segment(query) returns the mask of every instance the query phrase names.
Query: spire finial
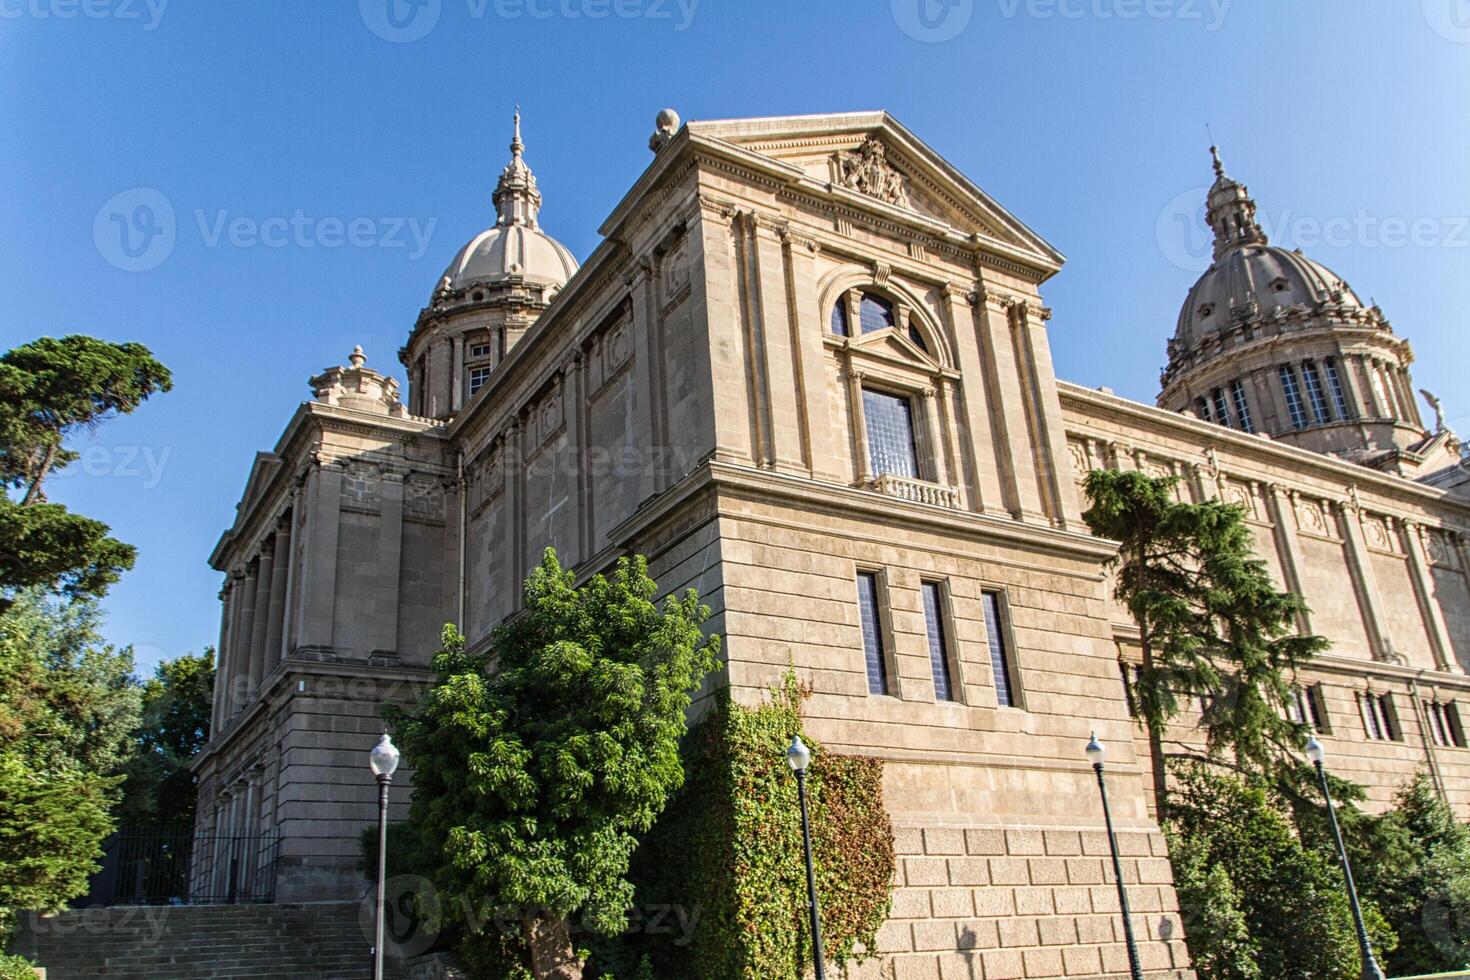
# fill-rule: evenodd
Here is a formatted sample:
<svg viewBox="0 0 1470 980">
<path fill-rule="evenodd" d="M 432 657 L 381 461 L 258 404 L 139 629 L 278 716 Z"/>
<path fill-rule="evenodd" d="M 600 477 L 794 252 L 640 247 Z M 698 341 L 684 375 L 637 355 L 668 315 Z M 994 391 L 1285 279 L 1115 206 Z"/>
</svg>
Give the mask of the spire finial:
<svg viewBox="0 0 1470 980">
<path fill-rule="evenodd" d="M 514 131 L 513 140 L 510 146 L 513 158 L 519 159 L 523 153 L 524 147 L 521 137 L 520 126 L 521 118 L 518 104 L 516 104 L 513 119 Z"/>
<path fill-rule="evenodd" d="M 1219 153 L 1218 146 L 1213 144 L 1209 147 L 1212 158 L 1212 163 L 1214 172 L 1217 178 L 1225 178 L 1225 173 L 1222 161 Z"/>
</svg>

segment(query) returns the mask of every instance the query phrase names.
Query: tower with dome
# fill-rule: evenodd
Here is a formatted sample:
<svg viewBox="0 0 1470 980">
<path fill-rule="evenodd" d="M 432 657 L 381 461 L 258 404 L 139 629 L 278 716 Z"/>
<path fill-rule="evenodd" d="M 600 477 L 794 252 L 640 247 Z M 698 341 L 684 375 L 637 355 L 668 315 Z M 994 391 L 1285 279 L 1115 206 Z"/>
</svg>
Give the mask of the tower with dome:
<svg viewBox="0 0 1470 980">
<path fill-rule="evenodd" d="M 367 351 L 316 374 L 273 449 L 257 454 L 234 519 L 209 559 L 223 576 L 219 679 L 210 742 L 197 761 L 200 831 L 249 844 L 242 854 L 201 850 L 193 874 L 207 885 L 242 869 L 280 901 L 349 900 L 362 894 L 358 837 L 377 812 L 364 757 L 382 730 L 382 706 L 421 697 L 445 622 L 480 650 L 520 602 L 520 584 L 548 546 L 582 577 L 641 553 L 664 592 L 695 588 L 711 609 L 727 662 L 702 693 L 758 700 L 791 664 L 813 689 L 806 724 L 827 751 L 881 757 L 901 874 L 879 956 L 896 975 L 939 975 L 982 958 L 986 975 L 1099 976 L 1123 971 L 1124 949 L 1107 928 L 1095 783 L 1081 749 L 1092 731 L 1108 743 L 1114 809 L 1147 928 L 1141 951 L 1152 978 L 1192 977 L 1162 835 L 1150 807 L 1148 743 L 1135 729 L 1122 679 L 1138 656 L 1138 629 L 1112 598 L 1104 568 L 1117 547 L 1086 532 L 1081 480 L 1101 466 L 1176 478 L 1180 498 L 1236 503 L 1275 581 L 1308 599 L 1298 627 L 1332 641 L 1279 710 L 1308 721 L 1376 808 L 1422 768 L 1459 815 L 1470 815 L 1470 475 L 1453 431 L 1425 425 L 1413 396 L 1410 347 L 1378 310 L 1322 264 L 1267 241 L 1248 191 L 1218 161 L 1207 207 L 1215 260 L 1184 299 L 1155 406 L 1057 379 L 1050 345 L 1082 311 L 1051 311 L 1041 293 L 1064 259 L 1053 246 L 885 111 L 684 122 L 667 109 L 656 120 L 648 165 L 600 224 L 601 243 L 580 263 L 541 226 L 542 194 L 525 159 L 519 121 L 494 196 L 496 221 L 454 255 L 399 351 L 405 388 Z M 393 786 L 392 817 L 406 816 L 413 759 Z M 1171 737 L 1198 740 L 1188 714 Z"/>
</svg>

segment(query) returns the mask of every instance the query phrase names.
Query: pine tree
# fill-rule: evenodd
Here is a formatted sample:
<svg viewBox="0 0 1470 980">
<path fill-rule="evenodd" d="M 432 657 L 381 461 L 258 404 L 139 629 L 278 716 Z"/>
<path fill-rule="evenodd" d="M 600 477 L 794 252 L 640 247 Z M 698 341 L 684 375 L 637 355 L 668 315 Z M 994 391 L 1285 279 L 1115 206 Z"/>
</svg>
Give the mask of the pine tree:
<svg viewBox="0 0 1470 980">
<path fill-rule="evenodd" d="M 1303 727 L 1288 720 L 1283 712 L 1296 670 L 1328 645 L 1324 638 L 1296 633 L 1296 617 L 1306 608 L 1301 597 L 1276 590 L 1265 563 L 1255 555 L 1241 508 L 1216 501 L 1189 504 L 1176 499 L 1176 479 L 1151 477 L 1137 471 L 1095 470 L 1087 476 L 1086 489 L 1091 505 L 1083 516 L 1095 534 L 1119 541 L 1115 593 L 1139 626 L 1143 661 L 1131 683 L 1132 701 L 1150 739 L 1157 812 L 1162 820 L 1168 813 L 1164 738 L 1168 723 L 1180 713 L 1182 697 L 1199 697 L 1204 701 L 1203 724 L 1209 755 L 1251 771 L 1272 771 L 1294 764 L 1292 753 L 1300 745 Z"/>
</svg>

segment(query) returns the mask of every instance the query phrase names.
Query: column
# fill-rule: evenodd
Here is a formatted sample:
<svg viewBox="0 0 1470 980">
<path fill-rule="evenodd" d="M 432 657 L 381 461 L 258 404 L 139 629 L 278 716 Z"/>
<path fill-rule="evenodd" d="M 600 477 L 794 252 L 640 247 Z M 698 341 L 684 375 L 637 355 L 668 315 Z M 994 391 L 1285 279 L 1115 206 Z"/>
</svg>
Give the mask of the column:
<svg viewBox="0 0 1470 980">
<path fill-rule="evenodd" d="M 1291 491 L 1274 482 L 1263 485 L 1269 514 L 1273 523 L 1273 534 L 1283 575 L 1285 590 L 1304 597 L 1304 592 L 1301 575 L 1302 560 L 1296 537 L 1296 519 L 1294 499 Z M 1304 609 L 1297 616 L 1298 632 L 1303 635 L 1313 634 L 1310 610 Z"/>
<path fill-rule="evenodd" d="M 1368 414 L 1367 407 L 1368 403 L 1364 396 L 1357 371 L 1352 363 L 1354 357 L 1344 354 L 1336 358 L 1339 377 L 1345 390 L 1345 396 L 1348 401 L 1351 419 L 1360 420 Z"/>
<path fill-rule="evenodd" d="M 290 494 L 288 508 L 284 519 L 289 537 L 284 558 L 286 569 L 285 602 L 282 625 L 280 647 L 274 654 L 280 662 L 290 658 L 293 646 L 293 629 L 298 602 L 297 593 L 300 581 L 297 569 L 296 531 L 300 512 L 297 508 L 298 488 L 293 488 Z"/>
<path fill-rule="evenodd" d="M 1414 522 L 1392 517 L 1405 549 L 1411 578 L 1438 671 L 1462 672 L 1455 662 L 1453 648 L 1443 614 L 1435 597 L 1435 592 L 1422 537 L 1422 526 Z"/>
<path fill-rule="evenodd" d="M 847 383 L 850 415 L 852 422 L 854 453 L 854 468 L 859 486 L 868 487 L 873 482 L 873 477 L 862 391 L 863 372 L 849 366 L 847 370 Z"/>
<path fill-rule="evenodd" d="M 291 564 L 291 531 L 289 519 L 282 517 L 277 523 L 272 550 L 273 555 L 272 576 L 269 588 L 268 619 L 265 640 L 262 678 L 272 672 L 281 659 L 282 639 L 288 592 L 288 575 Z"/>
<path fill-rule="evenodd" d="M 237 638 L 232 651 L 232 671 L 230 695 L 232 703 L 231 715 L 237 715 L 250 698 L 254 679 L 251 673 L 251 640 L 254 630 L 259 574 L 258 565 L 253 562 L 248 565 L 240 585 L 242 592 L 242 610 L 238 625 Z"/>
<path fill-rule="evenodd" d="M 991 410 L 986 371 L 981 355 L 983 345 L 977 342 L 984 330 L 980 310 L 981 296 L 955 283 L 950 283 L 945 286 L 944 297 L 952 343 L 961 377 L 956 416 L 961 422 L 956 431 L 969 509 L 983 513 L 992 510 L 998 513 L 1006 508 L 1006 498 L 1001 485 L 1001 463 L 997 455 L 997 445 L 1004 445 L 997 426 L 999 421 Z"/>
<path fill-rule="evenodd" d="M 258 695 L 264 680 L 266 668 L 266 648 L 269 624 L 274 561 L 273 535 L 264 541 L 258 561 L 259 569 L 255 602 L 255 611 L 250 638 L 250 678 L 252 690 Z"/>
<path fill-rule="evenodd" d="M 1386 660 L 1393 647 L 1384 631 L 1385 620 L 1379 601 L 1379 594 L 1375 576 L 1372 570 L 1362 532 L 1359 510 L 1351 505 L 1334 501 L 1331 505 L 1343 537 L 1350 573 L 1364 619 L 1366 631 L 1374 658 L 1378 660 Z"/>
<path fill-rule="evenodd" d="M 633 439 L 635 447 L 644 454 L 638 477 L 638 501 L 645 500 L 662 488 L 665 478 L 662 466 L 654 467 L 663 441 L 663 434 L 658 411 L 658 391 L 660 384 L 660 354 L 655 333 L 656 301 L 653 295 L 653 271 L 647 259 L 639 261 L 629 284 L 632 303 L 631 342 L 633 346 L 633 375 L 632 379 L 635 420 Z"/>
<path fill-rule="evenodd" d="M 1026 419 L 1026 397 L 1012 337 L 1011 297 L 987 290 L 982 293 L 983 315 L 979 331 L 979 339 L 997 443 L 995 453 L 1005 492 L 1005 505 L 1014 518 L 1045 521 L 1035 466 L 1035 458 Z"/>
<path fill-rule="evenodd" d="M 223 723 L 224 704 L 229 674 L 228 655 L 231 639 L 231 620 L 234 609 L 235 598 L 232 578 L 227 575 L 219 594 L 221 602 L 220 633 L 216 657 L 216 671 L 212 702 L 210 729 L 212 738 L 218 733 Z"/>
<path fill-rule="evenodd" d="M 572 476 L 573 487 L 569 495 L 574 509 L 574 526 L 576 530 L 576 552 L 567 565 L 578 564 L 591 554 L 591 535 L 587 520 L 588 503 L 587 498 L 588 485 L 586 459 L 586 402 L 587 398 L 584 354 L 580 348 L 573 351 L 563 368 L 563 392 L 567 431 L 568 460 L 573 467 Z"/>
<path fill-rule="evenodd" d="M 333 645 L 338 539 L 340 528 L 340 510 L 343 470 L 338 466 L 320 461 L 309 477 L 307 500 L 306 546 L 300 571 L 302 579 L 299 631 L 302 645 L 329 651 Z"/>
<path fill-rule="evenodd" d="M 1400 365 L 1392 371 L 1404 410 L 1404 421 L 1423 429 L 1424 427 L 1418 403 L 1413 390 L 1407 371 Z"/>
<path fill-rule="evenodd" d="M 462 336 L 457 335 L 451 338 L 451 375 L 450 394 L 452 410 L 457 413 L 463 406 L 466 400 L 464 394 L 464 340 Z"/>
<path fill-rule="evenodd" d="M 375 603 L 378 622 L 378 642 L 383 650 L 395 653 L 400 649 L 398 641 L 402 539 L 404 504 L 404 476 L 397 473 L 384 473 L 381 480 L 379 540 L 376 566 Z"/>
</svg>

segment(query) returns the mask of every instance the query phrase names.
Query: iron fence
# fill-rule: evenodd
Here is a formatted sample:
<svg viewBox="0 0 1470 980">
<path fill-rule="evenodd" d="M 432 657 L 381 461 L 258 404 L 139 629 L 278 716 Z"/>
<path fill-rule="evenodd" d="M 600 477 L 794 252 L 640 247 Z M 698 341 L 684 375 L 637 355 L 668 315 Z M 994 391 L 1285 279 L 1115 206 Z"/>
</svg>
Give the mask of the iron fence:
<svg viewBox="0 0 1470 980">
<path fill-rule="evenodd" d="M 275 874 L 280 842 L 276 833 L 240 835 L 199 834 L 189 829 L 123 829 L 105 843 L 102 872 L 95 877 L 86 904 L 103 905 L 213 904 L 266 903 L 274 900 Z"/>
</svg>

